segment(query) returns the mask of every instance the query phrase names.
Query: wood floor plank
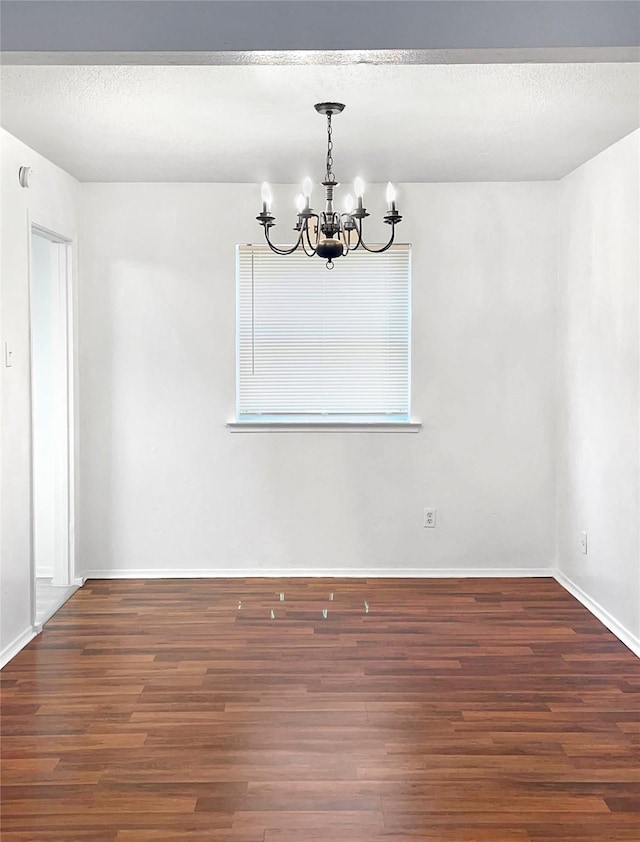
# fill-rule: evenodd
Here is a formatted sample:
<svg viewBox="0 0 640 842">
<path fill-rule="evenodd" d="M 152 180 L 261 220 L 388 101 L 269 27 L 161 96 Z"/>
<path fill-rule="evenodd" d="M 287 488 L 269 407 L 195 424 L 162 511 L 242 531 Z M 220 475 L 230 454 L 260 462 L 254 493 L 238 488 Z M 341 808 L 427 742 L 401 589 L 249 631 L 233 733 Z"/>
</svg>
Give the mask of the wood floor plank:
<svg viewBox="0 0 640 842">
<path fill-rule="evenodd" d="M 78 591 L 37 637 L 2 672 L 2 839 L 11 842 L 348 842 L 638 842 L 640 821 L 640 662 L 570 595 L 551 579 L 375 580 L 319 579 L 92 581 Z"/>
</svg>

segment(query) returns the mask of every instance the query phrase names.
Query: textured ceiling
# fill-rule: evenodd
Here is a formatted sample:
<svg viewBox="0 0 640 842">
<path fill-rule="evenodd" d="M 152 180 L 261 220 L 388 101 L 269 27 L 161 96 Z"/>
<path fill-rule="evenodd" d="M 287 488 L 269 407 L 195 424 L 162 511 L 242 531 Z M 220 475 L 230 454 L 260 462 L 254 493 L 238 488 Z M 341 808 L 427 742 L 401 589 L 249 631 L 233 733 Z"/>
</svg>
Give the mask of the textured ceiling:
<svg viewBox="0 0 640 842">
<path fill-rule="evenodd" d="M 292 182 L 308 173 L 319 180 L 324 162 L 325 124 L 312 107 L 319 100 L 338 100 L 348 104 L 344 113 L 334 119 L 335 173 L 339 180 L 349 181 L 358 173 L 370 182 L 390 180 L 401 182 L 557 179 L 640 125 L 640 83 L 639 64 L 568 64 L 281 66 L 6 66 L 2 68 L 1 123 L 10 132 L 83 181 Z"/>
</svg>

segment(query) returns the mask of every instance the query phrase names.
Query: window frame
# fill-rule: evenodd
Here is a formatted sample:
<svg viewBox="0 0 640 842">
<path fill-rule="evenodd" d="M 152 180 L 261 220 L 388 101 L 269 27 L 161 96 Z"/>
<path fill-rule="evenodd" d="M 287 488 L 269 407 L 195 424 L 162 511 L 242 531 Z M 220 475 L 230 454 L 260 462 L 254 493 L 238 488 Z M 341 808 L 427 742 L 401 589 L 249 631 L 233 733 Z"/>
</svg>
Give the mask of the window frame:
<svg viewBox="0 0 640 842">
<path fill-rule="evenodd" d="M 299 412 L 280 416 L 272 415 L 242 417 L 240 413 L 241 380 L 240 375 L 241 290 L 240 285 L 240 263 L 241 249 L 264 249 L 264 244 L 237 244 L 235 259 L 236 320 L 235 341 L 235 418 L 227 422 L 226 427 L 233 432 L 418 432 L 422 425 L 412 414 L 412 260 L 412 243 L 398 243 L 394 245 L 406 248 L 408 256 L 407 301 L 407 393 L 408 412 L 406 417 L 353 413 L 353 419 L 348 418 L 346 413 L 341 415 L 329 413 L 325 416 L 318 414 L 309 414 L 308 420 L 304 419 Z M 371 255 L 371 259 L 375 259 L 375 255 Z"/>
</svg>

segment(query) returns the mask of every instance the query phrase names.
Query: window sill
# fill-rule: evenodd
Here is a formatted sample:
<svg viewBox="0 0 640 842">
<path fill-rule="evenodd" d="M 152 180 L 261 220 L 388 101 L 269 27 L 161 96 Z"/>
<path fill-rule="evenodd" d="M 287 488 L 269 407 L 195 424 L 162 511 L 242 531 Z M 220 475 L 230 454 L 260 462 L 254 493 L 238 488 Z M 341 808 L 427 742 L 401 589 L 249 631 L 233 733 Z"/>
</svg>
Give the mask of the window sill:
<svg viewBox="0 0 640 842">
<path fill-rule="evenodd" d="M 391 433 L 416 433 L 420 431 L 422 424 L 417 421 L 370 422 L 273 422 L 235 421 L 226 423 L 227 428 L 234 433 L 266 432 L 270 433 L 289 432 L 317 433 L 342 432 Z"/>
</svg>

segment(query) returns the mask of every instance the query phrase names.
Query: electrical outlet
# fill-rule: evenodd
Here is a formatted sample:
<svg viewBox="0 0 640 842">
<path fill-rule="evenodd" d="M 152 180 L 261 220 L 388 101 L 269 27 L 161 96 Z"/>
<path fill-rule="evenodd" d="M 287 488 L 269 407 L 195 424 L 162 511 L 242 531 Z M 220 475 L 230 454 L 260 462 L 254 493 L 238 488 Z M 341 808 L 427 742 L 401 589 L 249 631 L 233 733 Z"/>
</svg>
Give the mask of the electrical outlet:
<svg viewBox="0 0 640 842">
<path fill-rule="evenodd" d="M 433 508 L 424 508 L 424 528 L 436 528 L 436 517 L 437 509 Z"/>
<path fill-rule="evenodd" d="M 587 554 L 587 531 L 580 531 L 580 546 L 582 554 Z"/>
</svg>

